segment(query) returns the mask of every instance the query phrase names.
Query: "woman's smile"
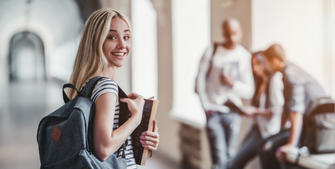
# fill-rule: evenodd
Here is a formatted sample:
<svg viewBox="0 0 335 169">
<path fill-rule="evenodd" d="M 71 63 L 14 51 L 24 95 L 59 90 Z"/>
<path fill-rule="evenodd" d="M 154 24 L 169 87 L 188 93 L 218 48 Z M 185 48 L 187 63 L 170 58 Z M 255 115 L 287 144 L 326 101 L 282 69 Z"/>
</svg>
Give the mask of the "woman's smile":
<svg viewBox="0 0 335 169">
<path fill-rule="evenodd" d="M 113 52 L 111 53 L 115 56 L 123 56 L 127 53 L 119 52 Z"/>
</svg>

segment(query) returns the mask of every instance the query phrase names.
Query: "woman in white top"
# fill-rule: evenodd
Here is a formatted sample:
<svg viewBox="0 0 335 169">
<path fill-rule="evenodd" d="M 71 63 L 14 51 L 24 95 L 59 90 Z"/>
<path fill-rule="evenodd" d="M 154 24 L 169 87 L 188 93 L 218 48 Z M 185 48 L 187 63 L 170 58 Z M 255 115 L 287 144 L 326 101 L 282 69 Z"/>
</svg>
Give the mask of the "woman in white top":
<svg viewBox="0 0 335 169">
<path fill-rule="evenodd" d="M 284 104 L 283 91 L 282 75 L 279 71 L 273 74 L 270 74 L 261 51 L 252 55 L 252 66 L 254 77 L 255 85 L 256 89 L 252 101 L 251 106 L 248 106 L 243 109 L 246 114 L 252 116 L 254 119 L 255 123 L 244 139 L 241 146 L 240 150 L 231 162 L 229 166 L 230 169 L 242 169 L 251 159 L 257 155 L 258 151 L 263 144 L 265 139 L 273 135 L 277 134 L 280 130 L 281 116 Z"/>
<path fill-rule="evenodd" d="M 135 93 L 131 93 L 128 97 L 120 100 L 121 101 L 127 103 L 131 116 L 122 126 L 118 126 L 119 115 L 118 86 L 113 80 L 115 75 L 116 69 L 123 66 L 131 50 L 132 43 L 130 23 L 126 17 L 118 11 L 110 9 L 100 9 L 91 14 L 84 26 L 83 32 L 70 81 L 77 89 L 81 89 L 91 78 L 98 76 L 105 76 L 97 84 L 93 90 L 91 99 L 95 104 L 96 109 L 93 128 L 93 152 L 96 157 L 102 161 L 106 160 L 110 156 L 117 151 L 120 146 L 128 139 L 128 144 L 126 148 L 127 169 L 137 168 L 134 159 L 133 151 L 131 143 L 130 136 L 133 131 L 141 122 L 144 101 L 143 97 Z M 154 132 L 143 132 L 140 137 L 140 141 L 145 149 L 156 150 L 158 145 L 159 138 L 156 121 L 154 121 Z M 69 90 L 68 94 L 72 100 L 76 95 L 75 90 Z M 123 155 L 120 152 L 119 156 Z"/>
</svg>

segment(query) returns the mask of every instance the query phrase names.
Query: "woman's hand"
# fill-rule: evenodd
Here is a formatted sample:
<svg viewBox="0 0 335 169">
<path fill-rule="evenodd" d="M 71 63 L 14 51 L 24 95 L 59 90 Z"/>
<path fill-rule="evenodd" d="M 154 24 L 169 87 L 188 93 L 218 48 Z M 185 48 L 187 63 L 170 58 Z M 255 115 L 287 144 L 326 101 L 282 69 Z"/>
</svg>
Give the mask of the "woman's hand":
<svg viewBox="0 0 335 169">
<path fill-rule="evenodd" d="M 243 107 L 242 111 L 247 115 L 251 116 L 256 114 L 258 112 L 258 108 L 251 106 L 245 106 L 247 107 Z"/>
<path fill-rule="evenodd" d="M 142 96 L 135 93 L 132 93 L 128 95 L 128 98 L 121 98 L 120 101 L 128 104 L 128 108 L 130 112 L 132 115 L 132 117 L 139 118 L 139 121 L 141 121 L 142 116 L 143 112 L 144 100 Z"/>
<path fill-rule="evenodd" d="M 157 121 L 155 119 L 153 122 L 153 131 L 146 131 L 142 133 L 140 137 L 140 141 L 143 147 L 152 151 L 156 151 L 158 146 L 159 141 L 159 137 L 157 125 Z"/>
</svg>

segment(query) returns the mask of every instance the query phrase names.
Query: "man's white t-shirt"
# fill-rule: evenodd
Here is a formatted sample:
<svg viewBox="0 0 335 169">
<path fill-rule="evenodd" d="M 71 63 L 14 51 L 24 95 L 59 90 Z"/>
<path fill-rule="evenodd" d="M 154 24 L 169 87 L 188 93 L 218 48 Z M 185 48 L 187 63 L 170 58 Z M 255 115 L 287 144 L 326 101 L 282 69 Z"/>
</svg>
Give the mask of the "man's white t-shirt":
<svg viewBox="0 0 335 169">
<path fill-rule="evenodd" d="M 242 106 L 242 99 L 249 99 L 253 96 L 254 90 L 254 84 L 251 65 L 251 54 L 244 48 L 240 45 L 237 45 L 235 49 L 227 49 L 220 45 L 218 45 L 215 53 L 213 57 L 212 56 L 214 48 L 214 44 L 205 51 L 200 63 L 197 81 L 197 90 L 201 100 L 204 110 L 209 110 L 218 111 L 224 113 L 230 112 L 229 108 L 223 105 L 228 99 L 235 103 L 238 106 Z M 220 82 L 220 73 L 233 78 L 234 82 L 234 86 L 231 88 L 225 85 Z M 211 70 L 208 70 L 210 66 L 211 58 L 213 58 L 212 63 Z M 207 79 L 206 77 L 207 71 L 210 71 Z"/>
</svg>

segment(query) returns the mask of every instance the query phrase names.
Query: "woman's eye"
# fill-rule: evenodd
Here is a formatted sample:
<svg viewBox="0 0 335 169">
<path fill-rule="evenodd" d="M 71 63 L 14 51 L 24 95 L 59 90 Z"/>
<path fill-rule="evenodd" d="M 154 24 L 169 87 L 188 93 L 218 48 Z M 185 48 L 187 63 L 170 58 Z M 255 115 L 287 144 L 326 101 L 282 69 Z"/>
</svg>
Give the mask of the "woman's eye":
<svg viewBox="0 0 335 169">
<path fill-rule="evenodd" d="M 130 38 L 129 36 L 125 36 L 124 39 L 127 40 Z"/>
<path fill-rule="evenodd" d="M 111 40 L 117 39 L 113 36 L 109 36 L 111 37 L 108 37 L 108 39 L 113 39 Z"/>
</svg>

